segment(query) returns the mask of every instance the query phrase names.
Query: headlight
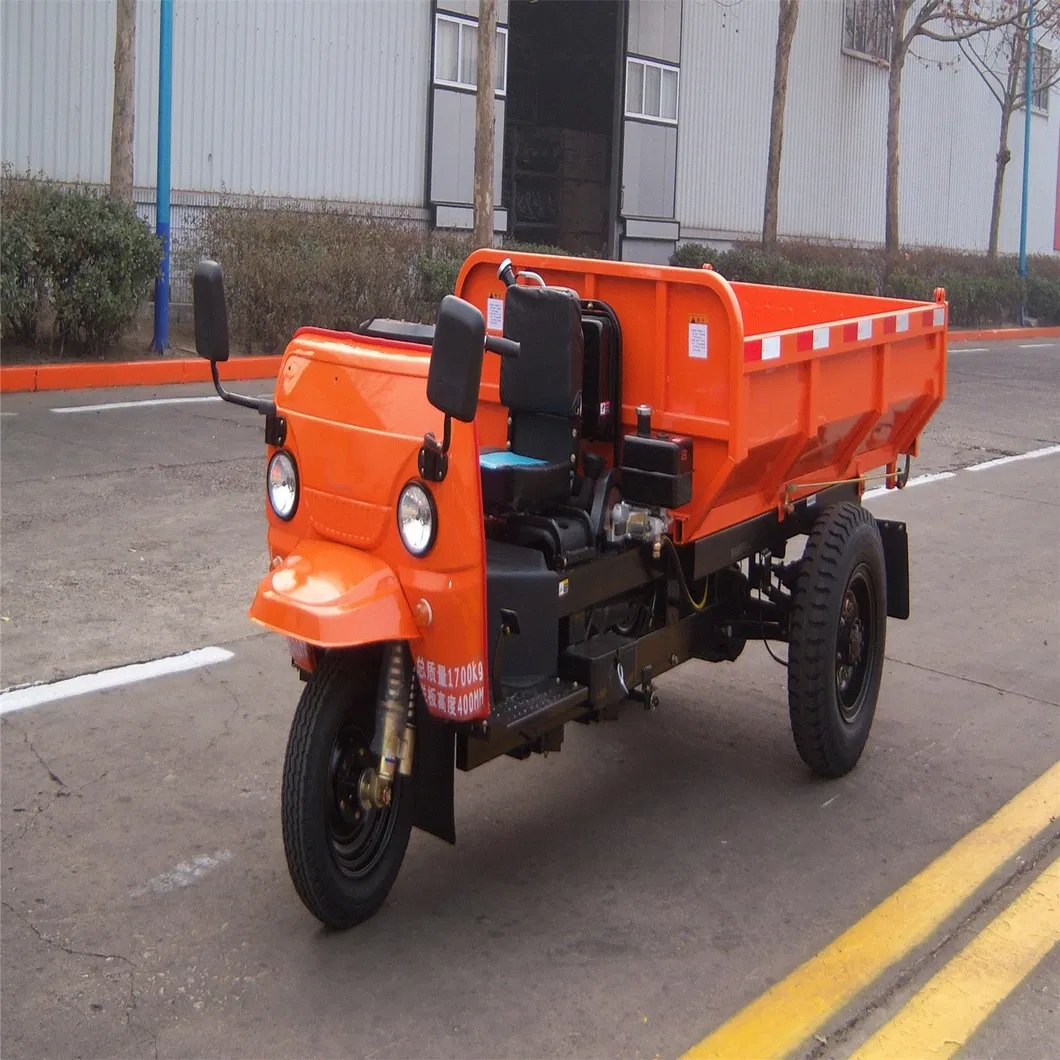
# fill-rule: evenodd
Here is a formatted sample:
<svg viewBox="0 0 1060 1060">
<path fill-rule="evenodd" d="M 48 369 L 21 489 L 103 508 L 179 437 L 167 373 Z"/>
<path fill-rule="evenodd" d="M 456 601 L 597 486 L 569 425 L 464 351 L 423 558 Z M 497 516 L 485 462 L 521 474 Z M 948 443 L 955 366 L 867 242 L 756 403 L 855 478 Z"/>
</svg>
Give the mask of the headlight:
<svg viewBox="0 0 1060 1060">
<path fill-rule="evenodd" d="M 267 488 L 268 498 L 273 511 L 279 518 L 286 521 L 292 518 L 297 507 L 299 490 L 297 470 L 293 457 L 287 452 L 282 450 L 276 452 L 269 461 L 267 473 Z"/>
<path fill-rule="evenodd" d="M 404 545 L 413 556 L 420 557 L 426 554 L 434 543 L 437 522 L 433 500 L 427 489 L 417 482 L 411 482 L 404 487 L 398 500 L 397 515 L 399 531 Z"/>
</svg>

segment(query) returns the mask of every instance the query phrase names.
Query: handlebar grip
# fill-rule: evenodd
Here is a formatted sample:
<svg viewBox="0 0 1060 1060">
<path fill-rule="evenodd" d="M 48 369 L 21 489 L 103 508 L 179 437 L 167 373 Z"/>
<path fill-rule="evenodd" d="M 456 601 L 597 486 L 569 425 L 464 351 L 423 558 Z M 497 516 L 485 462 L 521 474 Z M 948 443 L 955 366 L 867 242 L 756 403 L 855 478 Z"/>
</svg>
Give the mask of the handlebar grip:
<svg viewBox="0 0 1060 1060">
<path fill-rule="evenodd" d="M 515 341 L 499 337 L 487 336 L 485 340 L 485 349 L 503 357 L 518 357 L 520 353 L 520 343 Z"/>
</svg>

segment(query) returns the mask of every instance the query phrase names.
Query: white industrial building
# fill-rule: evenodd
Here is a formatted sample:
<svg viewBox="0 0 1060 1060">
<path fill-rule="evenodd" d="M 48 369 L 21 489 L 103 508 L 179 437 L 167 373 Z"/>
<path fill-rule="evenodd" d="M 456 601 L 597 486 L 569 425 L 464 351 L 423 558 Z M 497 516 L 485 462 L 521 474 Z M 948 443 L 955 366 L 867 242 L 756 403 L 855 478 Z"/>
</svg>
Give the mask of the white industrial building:
<svg viewBox="0 0 1060 1060">
<path fill-rule="evenodd" d="M 665 261 L 678 241 L 754 238 L 761 232 L 778 8 L 775 0 L 500 0 L 496 109 L 496 229 L 521 239 L 640 260 Z M 190 211 L 206 209 L 219 193 L 342 202 L 443 227 L 471 227 L 476 0 L 174 0 L 172 182 L 174 233 Z M 887 71 L 852 34 L 853 14 L 864 23 L 880 0 L 804 0 L 792 51 L 779 211 L 780 236 L 875 244 L 883 242 Z M 108 181 L 115 5 L 107 0 L 4 0 L 2 7 L 2 156 L 5 163 L 67 181 Z M 958 48 L 921 38 L 907 63 L 902 86 L 900 215 L 902 243 L 982 250 L 986 247 L 1000 108 Z M 1043 92 L 1032 107 L 1028 251 L 1048 254 L 1059 247 L 1060 103 Z M 135 162 L 136 197 L 150 213 L 155 179 L 159 1 L 140 0 L 137 16 Z M 1019 241 L 1024 117 L 1021 111 L 1012 120 L 1000 242 L 1002 252 L 1015 252 Z"/>
</svg>

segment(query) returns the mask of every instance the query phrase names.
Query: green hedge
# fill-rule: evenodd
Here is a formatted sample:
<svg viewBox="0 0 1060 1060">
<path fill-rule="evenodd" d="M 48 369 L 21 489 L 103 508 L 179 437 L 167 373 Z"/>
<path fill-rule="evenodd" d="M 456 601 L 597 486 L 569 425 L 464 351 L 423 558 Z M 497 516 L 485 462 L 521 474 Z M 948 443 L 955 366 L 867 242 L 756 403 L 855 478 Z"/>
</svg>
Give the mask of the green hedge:
<svg viewBox="0 0 1060 1060">
<path fill-rule="evenodd" d="M 1010 326 L 1018 321 L 1020 304 L 1025 297 L 1027 314 L 1043 325 L 1060 325 L 1060 260 L 1046 256 L 1030 258 L 1026 283 L 1020 278 L 1014 257 L 991 259 L 981 255 L 930 249 L 905 252 L 888 267 L 882 252 L 846 247 L 791 243 L 782 244 L 774 254 L 752 245 L 716 250 L 702 244 L 690 243 L 679 246 L 670 260 L 673 265 L 697 269 L 709 262 L 718 273 L 732 281 L 881 295 L 897 298 L 932 301 L 936 287 L 945 288 L 950 306 L 950 324 L 956 327 Z"/>
<path fill-rule="evenodd" d="M 0 309 L 4 338 L 35 346 L 46 323 L 51 323 L 52 338 L 65 347 L 99 353 L 120 337 L 151 290 L 161 264 L 162 246 L 131 206 L 82 188 L 65 188 L 5 171 L 0 188 L 0 209 L 4 218 L 0 237 Z"/>
</svg>

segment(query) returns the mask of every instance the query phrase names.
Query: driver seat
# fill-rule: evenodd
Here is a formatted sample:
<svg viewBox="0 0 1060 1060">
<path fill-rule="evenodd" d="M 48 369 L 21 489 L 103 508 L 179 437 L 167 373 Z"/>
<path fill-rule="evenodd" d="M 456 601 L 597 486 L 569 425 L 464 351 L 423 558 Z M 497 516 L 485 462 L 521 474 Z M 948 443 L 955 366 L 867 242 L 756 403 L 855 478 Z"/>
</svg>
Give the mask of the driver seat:
<svg viewBox="0 0 1060 1060">
<path fill-rule="evenodd" d="M 500 374 L 500 400 L 508 409 L 508 443 L 506 449 L 484 449 L 479 456 L 484 508 L 498 513 L 542 510 L 567 503 L 571 496 L 579 443 L 584 351 L 580 301 L 575 292 L 561 288 L 514 285 L 506 289 L 504 336 L 520 343 L 520 356 L 502 359 Z"/>
</svg>

